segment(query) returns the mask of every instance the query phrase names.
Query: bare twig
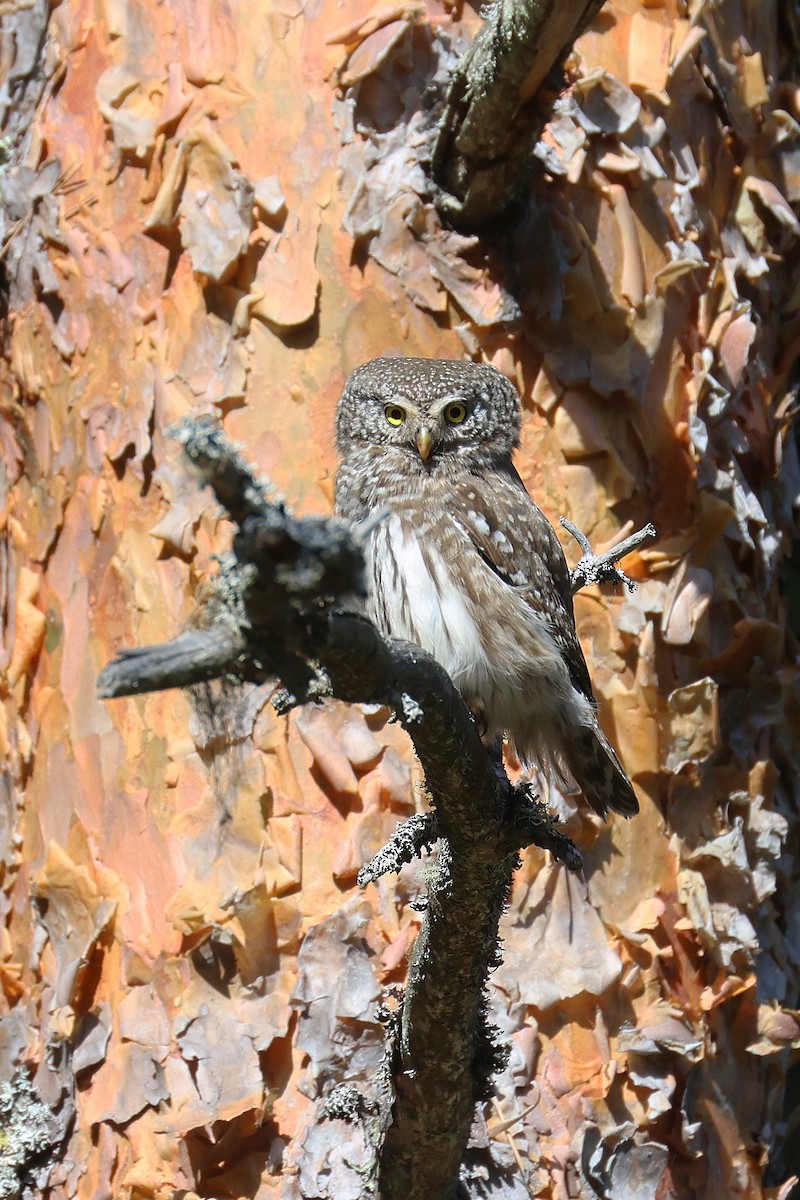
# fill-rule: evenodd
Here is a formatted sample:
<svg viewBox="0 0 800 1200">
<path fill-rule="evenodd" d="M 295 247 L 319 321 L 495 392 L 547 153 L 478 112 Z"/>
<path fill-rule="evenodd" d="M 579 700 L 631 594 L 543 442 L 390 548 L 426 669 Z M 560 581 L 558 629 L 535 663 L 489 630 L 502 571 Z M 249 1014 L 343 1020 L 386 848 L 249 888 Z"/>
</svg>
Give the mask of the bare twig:
<svg viewBox="0 0 800 1200">
<path fill-rule="evenodd" d="M 573 595 L 590 583 L 621 583 L 630 591 L 636 590 L 637 584 L 615 565 L 620 560 L 646 542 L 658 536 L 654 525 L 650 523 L 600 555 L 595 554 L 587 537 L 578 527 L 565 517 L 560 517 L 561 524 L 578 542 L 583 552 L 582 556 L 571 572 L 571 585 Z"/>
<path fill-rule="evenodd" d="M 387 844 L 358 872 L 358 884 L 362 888 L 386 874 L 398 872 L 403 865 L 418 857 L 423 849 L 430 849 L 439 837 L 439 829 L 435 814 L 426 813 L 414 815 L 399 825 Z"/>
<path fill-rule="evenodd" d="M 188 686 L 234 672 L 236 663 L 244 649 L 245 641 L 234 622 L 226 622 L 201 630 L 188 631 L 167 643 L 155 646 L 122 649 L 114 661 L 105 667 L 98 678 L 97 687 L 99 698 L 108 699 L 157 690 Z"/>
<path fill-rule="evenodd" d="M 6 238 L 0 247 L 0 261 L 4 258 L 8 251 L 14 240 L 26 226 L 30 220 L 33 214 L 33 209 L 32 209 L 13 224 Z"/>
<path fill-rule="evenodd" d="M 204 419 L 179 422 L 166 432 L 183 446 L 185 458 L 201 481 L 212 488 L 219 502 L 240 526 L 248 516 L 261 514 L 268 509 L 271 502 L 282 508 L 269 482 L 256 474 L 235 445 L 226 438 L 221 429 L 212 419 Z"/>
</svg>

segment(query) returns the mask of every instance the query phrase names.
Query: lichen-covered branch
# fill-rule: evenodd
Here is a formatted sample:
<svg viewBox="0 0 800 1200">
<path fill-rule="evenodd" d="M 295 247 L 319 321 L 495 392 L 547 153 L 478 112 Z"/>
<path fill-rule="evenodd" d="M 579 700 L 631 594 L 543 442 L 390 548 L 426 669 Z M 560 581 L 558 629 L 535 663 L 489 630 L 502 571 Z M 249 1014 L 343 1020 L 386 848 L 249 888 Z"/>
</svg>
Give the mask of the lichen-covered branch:
<svg viewBox="0 0 800 1200">
<path fill-rule="evenodd" d="M 486 22 L 454 72 L 446 95 L 445 109 L 438 128 L 432 163 L 432 176 L 438 189 L 437 206 L 459 228 L 478 228 L 498 218 L 517 195 L 529 169 L 531 153 L 548 116 L 552 98 L 545 100 L 542 91 L 550 71 L 562 63 L 578 34 L 601 7 L 603 0 L 496 0 L 488 9 Z"/>
<path fill-rule="evenodd" d="M 392 1121 L 383 1142 L 378 1170 L 381 1200 L 445 1199 L 454 1196 L 476 1102 L 485 1096 L 504 1054 L 486 1020 L 486 981 L 498 958 L 498 925 L 522 845 L 545 845 L 573 869 L 581 867 L 577 850 L 526 789 L 514 789 L 482 744 L 476 725 L 446 672 L 417 646 L 385 638 L 351 603 L 363 592 L 362 532 L 333 519 L 294 519 L 253 474 L 217 427 L 189 420 L 179 431 L 186 454 L 237 523 L 232 552 L 223 557 L 214 595 L 198 626 L 163 646 L 124 651 L 100 674 L 99 689 L 106 698 L 189 684 L 224 674 L 247 680 L 280 679 L 285 686 L 284 706 L 324 695 L 391 706 L 411 736 L 425 774 L 433 814 L 403 828 L 366 872 L 364 882 L 401 865 L 424 845 L 440 839 L 422 927 L 413 952 L 392 1065 L 395 1093 Z"/>
<path fill-rule="evenodd" d="M 371 861 L 361 868 L 358 874 L 358 885 L 363 888 L 386 874 L 399 872 L 400 868 L 420 855 L 423 849 L 430 849 L 440 836 L 439 827 L 434 813 L 423 813 L 414 815 L 399 825 L 387 844 L 381 848 Z"/>
<path fill-rule="evenodd" d="M 590 583 L 621 583 L 630 591 L 634 591 L 637 586 L 616 564 L 629 553 L 657 536 L 657 530 L 651 522 L 599 555 L 595 554 L 587 537 L 576 525 L 565 517 L 561 517 L 561 524 L 578 542 L 583 553 L 578 562 L 571 572 L 571 587 L 573 595 Z"/>
</svg>

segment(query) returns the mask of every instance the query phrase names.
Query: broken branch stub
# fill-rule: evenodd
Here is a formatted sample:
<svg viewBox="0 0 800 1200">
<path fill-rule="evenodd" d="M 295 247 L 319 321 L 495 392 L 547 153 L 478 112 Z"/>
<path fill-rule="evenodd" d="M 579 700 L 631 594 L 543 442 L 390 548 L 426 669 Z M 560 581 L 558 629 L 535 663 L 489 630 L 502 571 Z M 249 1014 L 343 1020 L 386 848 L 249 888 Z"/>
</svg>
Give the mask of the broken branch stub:
<svg viewBox="0 0 800 1200">
<path fill-rule="evenodd" d="M 630 591 L 636 591 L 637 583 L 628 577 L 616 564 L 629 553 L 657 536 L 657 529 L 651 522 L 599 555 L 594 552 L 588 538 L 574 523 L 562 516 L 560 520 L 561 525 L 577 540 L 583 553 L 577 564 L 571 571 L 571 588 L 573 595 L 589 584 L 621 583 Z"/>
<path fill-rule="evenodd" d="M 557 89 L 550 91 L 545 86 L 550 71 L 561 66 L 578 35 L 600 8 L 604 0 L 496 0 L 489 8 L 485 23 L 455 69 L 447 91 L 434 146 L 430 172 L 437 189 L 436 205 L 452 224 L 461 229 L 478 229 L 499 218 L 516 198 L 531 168 L 532 152 L 546 122 Z"/>
</svg>

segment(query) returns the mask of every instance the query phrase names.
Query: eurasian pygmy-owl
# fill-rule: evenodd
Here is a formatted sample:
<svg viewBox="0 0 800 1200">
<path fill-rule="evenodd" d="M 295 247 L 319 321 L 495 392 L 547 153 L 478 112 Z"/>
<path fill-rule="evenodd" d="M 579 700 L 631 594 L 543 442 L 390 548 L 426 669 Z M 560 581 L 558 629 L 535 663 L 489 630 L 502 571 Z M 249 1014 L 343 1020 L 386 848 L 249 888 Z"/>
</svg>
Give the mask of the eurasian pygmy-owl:
<svg viewBox="0 0 800 1200">
<path fill-rule="evenodd" d="M 520 402 L 514 387 L 494 367 L 470 362 L 381 357 L 356 369 L 347 379 L 337 411 L 337 443 L 341 458 L 336 484 L 336 508 L 342 516 L 357 523 L 385 505 L 391 513 L 371 530 L 367 552 L 370 616 L 385 635 L 417 642 L 443 665 L 473 712 L 479 715 L 487 736 L 507 733 L 523 763 L 570 773 L 593 809 L 603 816 L 611 809 L 629 816 L 639 809 L 632 785 L 599 725 L 588 670 L 576 633 L 568 565 L 552 526 L 527 493 L 511 459 L 519 440 Z"/>
</svg>

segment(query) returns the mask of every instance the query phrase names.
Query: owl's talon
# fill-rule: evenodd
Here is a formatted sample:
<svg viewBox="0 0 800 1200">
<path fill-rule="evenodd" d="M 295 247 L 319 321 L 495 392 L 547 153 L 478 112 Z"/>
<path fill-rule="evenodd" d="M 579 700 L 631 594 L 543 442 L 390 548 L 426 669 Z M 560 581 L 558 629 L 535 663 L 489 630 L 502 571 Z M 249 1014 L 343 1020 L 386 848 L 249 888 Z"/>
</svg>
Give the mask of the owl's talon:
<svg viewBox="0 0 800 1200">
<path fill-rule="evenodd" d="M 471 717 L 476 725 L 482 741 L 486 741 L 486 736 L 488 732 L 488 725 L 486 716 L 485 707 L 479 697 L 469 699 L 468 706 Z"/>
</svg>

